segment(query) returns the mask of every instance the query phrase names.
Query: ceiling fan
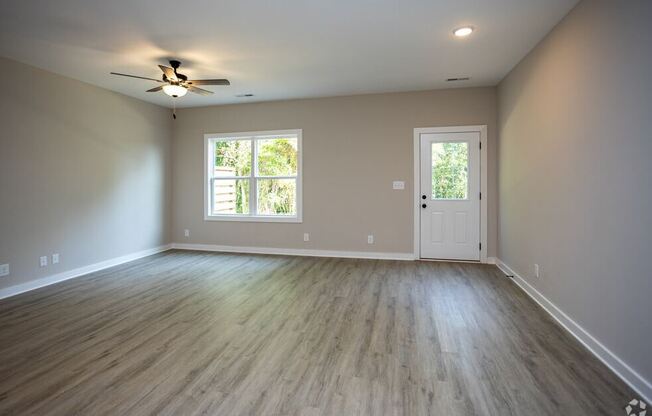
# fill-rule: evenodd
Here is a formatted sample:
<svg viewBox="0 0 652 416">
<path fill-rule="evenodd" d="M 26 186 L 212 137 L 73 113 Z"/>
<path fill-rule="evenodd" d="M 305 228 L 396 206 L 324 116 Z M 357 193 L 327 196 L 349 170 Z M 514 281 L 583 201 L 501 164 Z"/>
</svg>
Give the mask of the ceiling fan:
<svg viewBox="0 0 652 416">
<path fill-rule="evenodd" d="M 230 85 L 230 82 L 226 79 L 188 80 L 187 76 L 176 71 L 181 66 L 181 62 L 176 60 L 169 60 L 170 67 L 159 65 L 163 73 L 161 80 L 157 79 L 114 72 L 110 74 L 154 81 L 163 84 L 146 91 L 149 92 L 157 92 L 162 90 L 166 94 L 175 98 L 184 96 L 188 91 L 202 95 L 209 95 L 214 93 L 196 86 L 199 85 Z"/>
</svg>

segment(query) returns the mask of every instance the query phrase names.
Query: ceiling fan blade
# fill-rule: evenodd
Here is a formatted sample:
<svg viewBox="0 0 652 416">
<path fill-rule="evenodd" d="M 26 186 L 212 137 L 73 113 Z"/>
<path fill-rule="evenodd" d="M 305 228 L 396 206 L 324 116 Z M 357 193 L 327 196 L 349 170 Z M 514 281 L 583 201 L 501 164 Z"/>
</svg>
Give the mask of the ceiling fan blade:
<svg viewBox="0 0 652 416">
<path fill-rule="evenodd" d="M 149 80 L 161 83 L 163 82 L 162 80 L 139 76 L 127 74 L 112 72 L 109 74 L 115 75 L 129 77 L 147 80 Z"/>
<path fill-rule="evenodd" d="M 204 80 L 190 80 L 186 82 L 187 84 L 192 85 L 230 85 L 230 82 L 226 79 L 208 79 Z"/>
<path fill-rule="evenodd" d="M 163 86 L 159 86 L 152 88 L 146 91 L 147 92 L 157 92 L 162 90 L 163 88 Z"/>
<path fill-rule="evenodd" d="M 188 86 L 188 90 L 191 92 L 193 92 L 202 95 L 210 95 L 214 92 L 192 86 Z"/>
<path fill-rule="evenodd" d="M 161 65 L 159 65 L 159 67 L 163 72 L 168 80 L 175 82 L 178 82 L 178 79 L 174 69 Z"/>
</svg>

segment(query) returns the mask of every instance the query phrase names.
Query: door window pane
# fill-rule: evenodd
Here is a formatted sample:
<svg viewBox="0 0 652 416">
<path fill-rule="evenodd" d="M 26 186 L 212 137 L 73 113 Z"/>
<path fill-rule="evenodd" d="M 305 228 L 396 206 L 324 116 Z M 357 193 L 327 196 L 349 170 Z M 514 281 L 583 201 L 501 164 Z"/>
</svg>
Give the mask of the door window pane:
<svg viewBox="0 0 652 416">
<path fill-rule="evenodd" d="M 431 148 L 432 154 L 432 199 L 468 199 L 468 142 L 441 142 L 439 143 L 433 143 Z"/>
<path fill-rule="evenodd" d="M 213 179 L 213 215 L 244 214 L 249 214 L 250 179 Z"/>
<path fill-rule="evenodd" d="M 297 138 L 275 138 L 273 139 L 263 139 L 257 140 L 257 159 L 258 175 L 263 176 L 293 176 L 297 175 Z"/>
<path fill-rule="evenodd" d="M 214 177 L 250 176 L 251 170 L 251 140 L 223 140 L 215 141 L 215 152 Z"/>
<path fill-rule="evenodd" d="M 296 179 L 259 179 L 257 182 L 257 211 L 258 215 L 296 215 L 297 210 L 296 203 Z"/>
</svg>

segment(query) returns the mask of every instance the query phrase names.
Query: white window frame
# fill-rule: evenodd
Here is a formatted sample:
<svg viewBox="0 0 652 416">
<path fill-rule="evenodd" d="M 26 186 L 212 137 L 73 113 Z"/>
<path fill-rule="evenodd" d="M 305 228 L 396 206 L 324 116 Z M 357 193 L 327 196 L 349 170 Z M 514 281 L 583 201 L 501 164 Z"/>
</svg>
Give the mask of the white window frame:
<svg viewBox="0 0 652 416">
<path fill-rule="evenodd" d="M 290 130 L 256 131 L 252 132 L 218 133 L 204 135 L 204 168 L 203 172 L 204 182 L 204 221 L 270 222 L 302 223 L 302 129 L 292 129 Z M 297 150 L 296 201 L 297 213 L 293 216 L 284 216 L 255 215 L 257 200 L 257 180 L 271 177 L 265 176 L 257 176 L 257 151 L 256 140 L 273 138 L 277 136 L 286 136 L 292 135 L 297 137 Z M 249 138 L 252 142 L 252 167 L 250 176 L 244 178 L 250 180 L 250 214 L 212 214 L 211 205 L 211 186 L 213 181 L 212 170 L 214 155 L 212 151 L 212 143 L 216 141 L 231 140 L 241 140 Z M 284 179 L 295 179 L 295 176 L 273 176 L 270 178 Z"/>
</svg>

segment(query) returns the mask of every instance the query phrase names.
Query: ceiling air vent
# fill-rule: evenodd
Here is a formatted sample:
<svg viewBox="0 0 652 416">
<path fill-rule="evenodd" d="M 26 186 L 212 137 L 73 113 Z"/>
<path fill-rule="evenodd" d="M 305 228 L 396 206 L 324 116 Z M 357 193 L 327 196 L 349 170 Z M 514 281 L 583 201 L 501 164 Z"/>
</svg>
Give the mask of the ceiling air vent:
<svg viewBox="0 0 652 416">
<path fill-rule="evenodd" d="M 455 78 L 450 78 L 446 79 L 447 82 L 451 82 L 466 81 L 470 80 L 470 77 L 459 77 Z"/>
</svg>

